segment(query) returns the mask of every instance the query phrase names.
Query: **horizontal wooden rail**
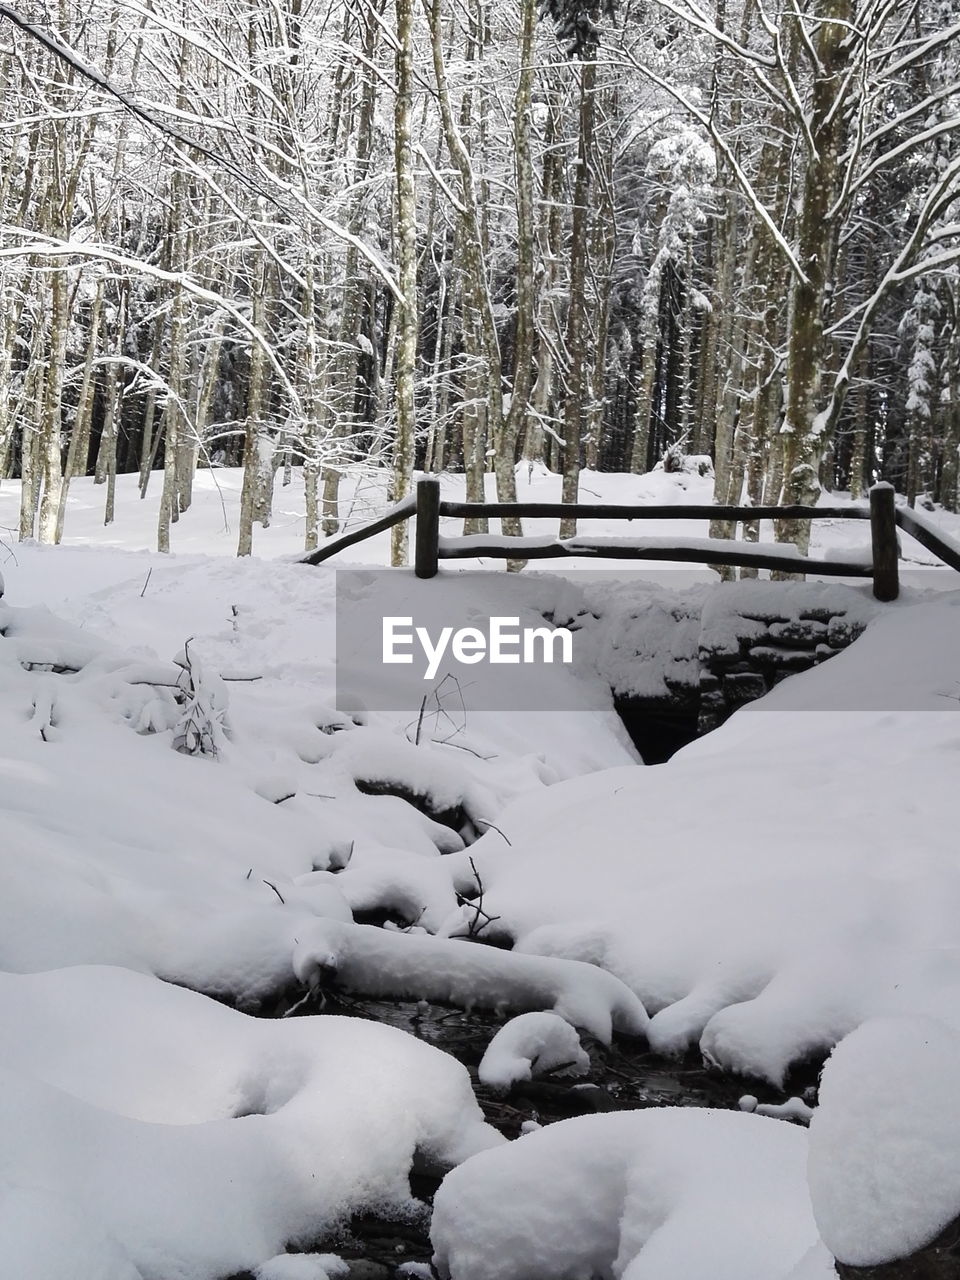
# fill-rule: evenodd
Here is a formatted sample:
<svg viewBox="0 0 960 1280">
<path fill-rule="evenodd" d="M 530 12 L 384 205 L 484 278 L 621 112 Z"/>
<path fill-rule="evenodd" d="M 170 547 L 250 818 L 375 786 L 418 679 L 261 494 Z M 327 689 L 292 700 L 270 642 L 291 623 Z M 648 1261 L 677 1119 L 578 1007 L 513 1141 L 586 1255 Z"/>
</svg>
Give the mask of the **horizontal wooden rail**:
<svg viewBox="0 0 960 1280">
<path fill-rule="evenodd" d="M 791 520 L 824 519 L 849 519 L 870 520 L 870 510 L 865 506 L 832 507 L 786 506 L 645 505 L 600 505 L 557 503 L 467 503 L 440 501 L 439 514 L 444 517 L 463 518 L 509 517 L 526 518 L 555 518 L 642 520 L 686 519 L 725 522 L 749 522 L 766 519 Z"/>
<path fill-rule="evenodd" d="M 896 524 L 927 549 L 931 551 L 953 569 L 960 571 L 960 545 L 940 531 L 931 529 L 919 512 L 909 507 L 897 507 L 895 514 Z"/>
<path fill-rule="evenodd" d="M 384 515 L 324 544 L 316 550 L 301 558 L 300 563 L 311 565 L 317 565 L 333 555 L 392 527 L 417 513 L 417 495 L 411 494 L 389 509 Z"/>
<path fill-rule="evenodd" d="M 439 559 L 462 559 L 480 557 L 526 560 L 561 558 L 633 559 L 719 565 L 732 565 L 842 577 L 872 577 L 873 565 L 859 561 L 821 561 L 803 556 L 793 548 L 771 546 L 765 549 L 747 543 L 716 539 L 715 546 L 706 546 L 703 540 L 661 539 L 630 540 L 594 539 L 584 536 L 563 540 L 532 537 L 499 538 L 495 535 L 471 535 L 458 538 L 440 538 Z"/>
</svg>

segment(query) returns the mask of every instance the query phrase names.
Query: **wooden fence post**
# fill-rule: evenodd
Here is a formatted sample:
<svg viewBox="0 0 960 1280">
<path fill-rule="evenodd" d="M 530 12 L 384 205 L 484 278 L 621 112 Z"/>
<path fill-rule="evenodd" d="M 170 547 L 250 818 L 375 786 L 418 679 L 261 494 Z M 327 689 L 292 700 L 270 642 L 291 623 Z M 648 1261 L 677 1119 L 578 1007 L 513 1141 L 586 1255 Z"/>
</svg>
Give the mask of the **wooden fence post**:
<svg viewBox="0 0 960 1280">
<path fill-rule="evenodd" d="M 899 576 L 898 572 L 899 550 L 895 511 L 895 489 L 890 483 L 880 482 L 870 488 L 870 515 L 871 521 L 874 595 L 877 600 L 888 602 L 897 599 L 899 592 Z"/>
<path fill-rule="evenodd" d="M 417 515 L 415 549 L 415 573 L 418 578 L 431 578 L 438 573 L 439 545 L 440 486 L 437 478 L 428 478 L 419 481 L 417 485 Z"/>
</svg>

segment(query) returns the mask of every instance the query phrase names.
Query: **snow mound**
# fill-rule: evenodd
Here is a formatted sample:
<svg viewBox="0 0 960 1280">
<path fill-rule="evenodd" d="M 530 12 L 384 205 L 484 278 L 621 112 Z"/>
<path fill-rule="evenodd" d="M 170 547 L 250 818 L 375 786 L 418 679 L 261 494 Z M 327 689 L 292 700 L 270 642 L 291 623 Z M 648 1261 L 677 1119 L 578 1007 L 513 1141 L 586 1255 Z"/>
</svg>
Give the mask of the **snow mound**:
<svg viewBox="0 0 960 1280">
<path fill-rule="evenodd" d="M 733 1112 L 667 1108 L 579 1117 L 539 1129 L 502 1148 L 479 1155 L 448 1174 L 436 1195 L 431 1235 L 435 1264 L 443 1276 L 458 1280 L 572 1280 L 589 1275 L 614 1275 L 629 1280 L 783 1280 L 817 1239 L 805 1185 L 806 1131 L 777 1121 Z"/>
<path fill-rule="evenodd" d="M 0 974 L 0 1128 L 0 1257 L 27 1255 L 17 1280 L 74 1275 L 120 1280 L 146 1275 L 211 1280 L 273 1260 L 265 1276 L 293 1275 L 296 1263 L 276 1260 L 286 1244 L 310 1244 L 358 1210 L 410 1211 L 409 1174 L 415 1160 L 439 1172 L 503 1139 L 484 1122 L 464 1068 L 448 1055 L 398 1030 L 355 1019 L 329 1017 L 270 1021 L 253 1019 L 191 992 L 118 968 L 77 968 L 24 976 Z M 23 1225 L 49 1209 L 53 1223 L 34 1264 Z M 80 1272 L 67 1259 L 78 1250 L 91 1261 Z"/>
<path fill-rule="evenodd" d="M 498 1031 L 488 1046 L 477 1070 L 480 1082 L 497 1090 L 507 1091 L 514 1084 L 562 1067 L 570 1074 L 584 1075 L 590 1068 L 590 1057 L 582 1048 L 576 1030 L 565 1020 L 551 1012 L 529 1012 L 512 1019 Z"/>
<path fill-rule="evenodd" d="M 381 912 L 408 925 L 416 925 L 430 932 L 439 932 L 457 909 L 457 898 L 444 860 L 402 850 L 379 846 L 355 851 L 346 869 L 336 873 L 316 871 L 297 878 L 297 884 L 326 886 L 341 894 L 354 913 Z"/>
<path fill-rule="evenodd" d="M 497 820 L 501 833 L 487 833 L 468 850 L 484 889 L 483 906 L 521 952 L 586 961 L 611 971 L 636 993 L 650 1014 L 649 1041 L 656 1051 L 675 1055 L 697 1047 L 716 1066 L 781 1085 L 792 1064 L 824 1054 L 868 1018 L 913 1011 L 960 1023 L 960 960 L 955 945 L 955 921 L 960 910 L 960 871 L 954 837 L 954 775 L 960 732 L 956 655 L 960 641 L 960 595 L 952 593 L 935 602 L 898 604 L 871 622 L 855 644 L 820 667 L 781 683 L 771 694 L 677 754 L 661 769 L 608 769 L 520 797 Z M 466 882 L 463 853 L 446 859 Z"/>
<path fill-rule="evenodd" d="M 960 1109 L 957 1105 L 957 1079 L 960 1068 L 960 1034 L 932 1018 L 904 1017 L 869 1020 L 835 1049 L 823 1072 L 819 1104 L 810 1126 L 809 1182 L 815 1217 L 824 1242 L 839 1261 L 855 1266 L 872 1266 L 908 1256 L 929 1243 L 960 1213 Z"/>
</svg>

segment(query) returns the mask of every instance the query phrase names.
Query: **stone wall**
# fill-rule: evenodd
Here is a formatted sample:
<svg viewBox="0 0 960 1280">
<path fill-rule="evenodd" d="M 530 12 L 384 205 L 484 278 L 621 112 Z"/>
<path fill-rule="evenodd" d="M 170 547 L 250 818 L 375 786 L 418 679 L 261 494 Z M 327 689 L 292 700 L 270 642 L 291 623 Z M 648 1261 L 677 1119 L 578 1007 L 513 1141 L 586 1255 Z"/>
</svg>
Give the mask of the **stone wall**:
<svg viewBox="0 0 960 1280">
<path fill-rule="evenodd" d="M 866 590 L 828 584 L 745 581 L 674 593 L 655 591 L 642 603 L 634 602 L 613 618 L 607 616 L 598 667 L 612 687 L 617 708 L 647 763 L 665 758 L 685 742 L 719 726 L 738 708 L 767 694 L 779 681 L 831 659 L 858 638 L 879 607 Z M 664 735 L 664 750 L 657 752 L 655 738 Z"/>
<path fill-rule="evenodd" d="M 829 597 L 817 600 L 826 593 L 815 584 L 793 584 L 789 593 L 782 591 L 788 584 L 758 584 L 748 597 L 743 593 L 726 607 L 707 606 L 703 612 L 699 646 L 699 733 L 706 733 L 725 721 L 739 707 L 765 695 L 782 680 L 834 657 L 861 635 L 873 610 L 856 590 L 828 587 Z M 773 588 L 764 600 L 762 586 Z"/>
</svg>

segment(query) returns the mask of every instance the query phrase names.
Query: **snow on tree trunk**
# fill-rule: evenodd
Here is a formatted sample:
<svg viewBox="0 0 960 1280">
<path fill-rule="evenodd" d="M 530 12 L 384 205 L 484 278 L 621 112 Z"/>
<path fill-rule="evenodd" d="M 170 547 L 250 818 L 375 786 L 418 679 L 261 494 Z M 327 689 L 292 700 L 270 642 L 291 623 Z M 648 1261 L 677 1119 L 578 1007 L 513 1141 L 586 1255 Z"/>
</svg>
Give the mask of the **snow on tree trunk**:
<svg viewBox="0 0 960 1280">
<path fill-rule="evenodd" d="M 847 117 L 842 98 L 850 54 L 849 30 L 856 17 L 853 0 L 822 0 L 817 7 L 820 21 L 815 37 L 817 68 L 813 84 L 809 125 L 811 144 L 807 149 L 797 228 L 797 258 L 802 274 L 793 275 L 788 306 L 785 402 L 784 420 L 781 429 L 784 473 L 780 500 L 785 504 L 815 504 L 820 494 L 820 461 L 826 443 L 822 381 L 825 353 L 824 320 L 834 282 L 838 236 L 835 208 L 843 177 L 840 159 L 847 136 Z M 805 553 L 809 545 L 809 521 L 780 521 L 777 528 L 777 539 L 794 543 Z"/>
<path fill-rule="evenodd" d="M 394 304 L 400 313 L 396 355 L 396 430 L 390 500 L 396 504 L 412 490 L 416 426 L 415 387 L 418 321 L 417 288 L 416 202 L 412 138 L 412 109 L 414 78 L 413 0 L 396 0 L 396 63 L 397 85 L 394 110 L 394 149 L 396 184 L 396 224 L 401 300 Z M 408 522 L 403 520 L 391 530 L 391 564 L 399 567 L 407 563 L 409 535 Z"/>
</svg>

